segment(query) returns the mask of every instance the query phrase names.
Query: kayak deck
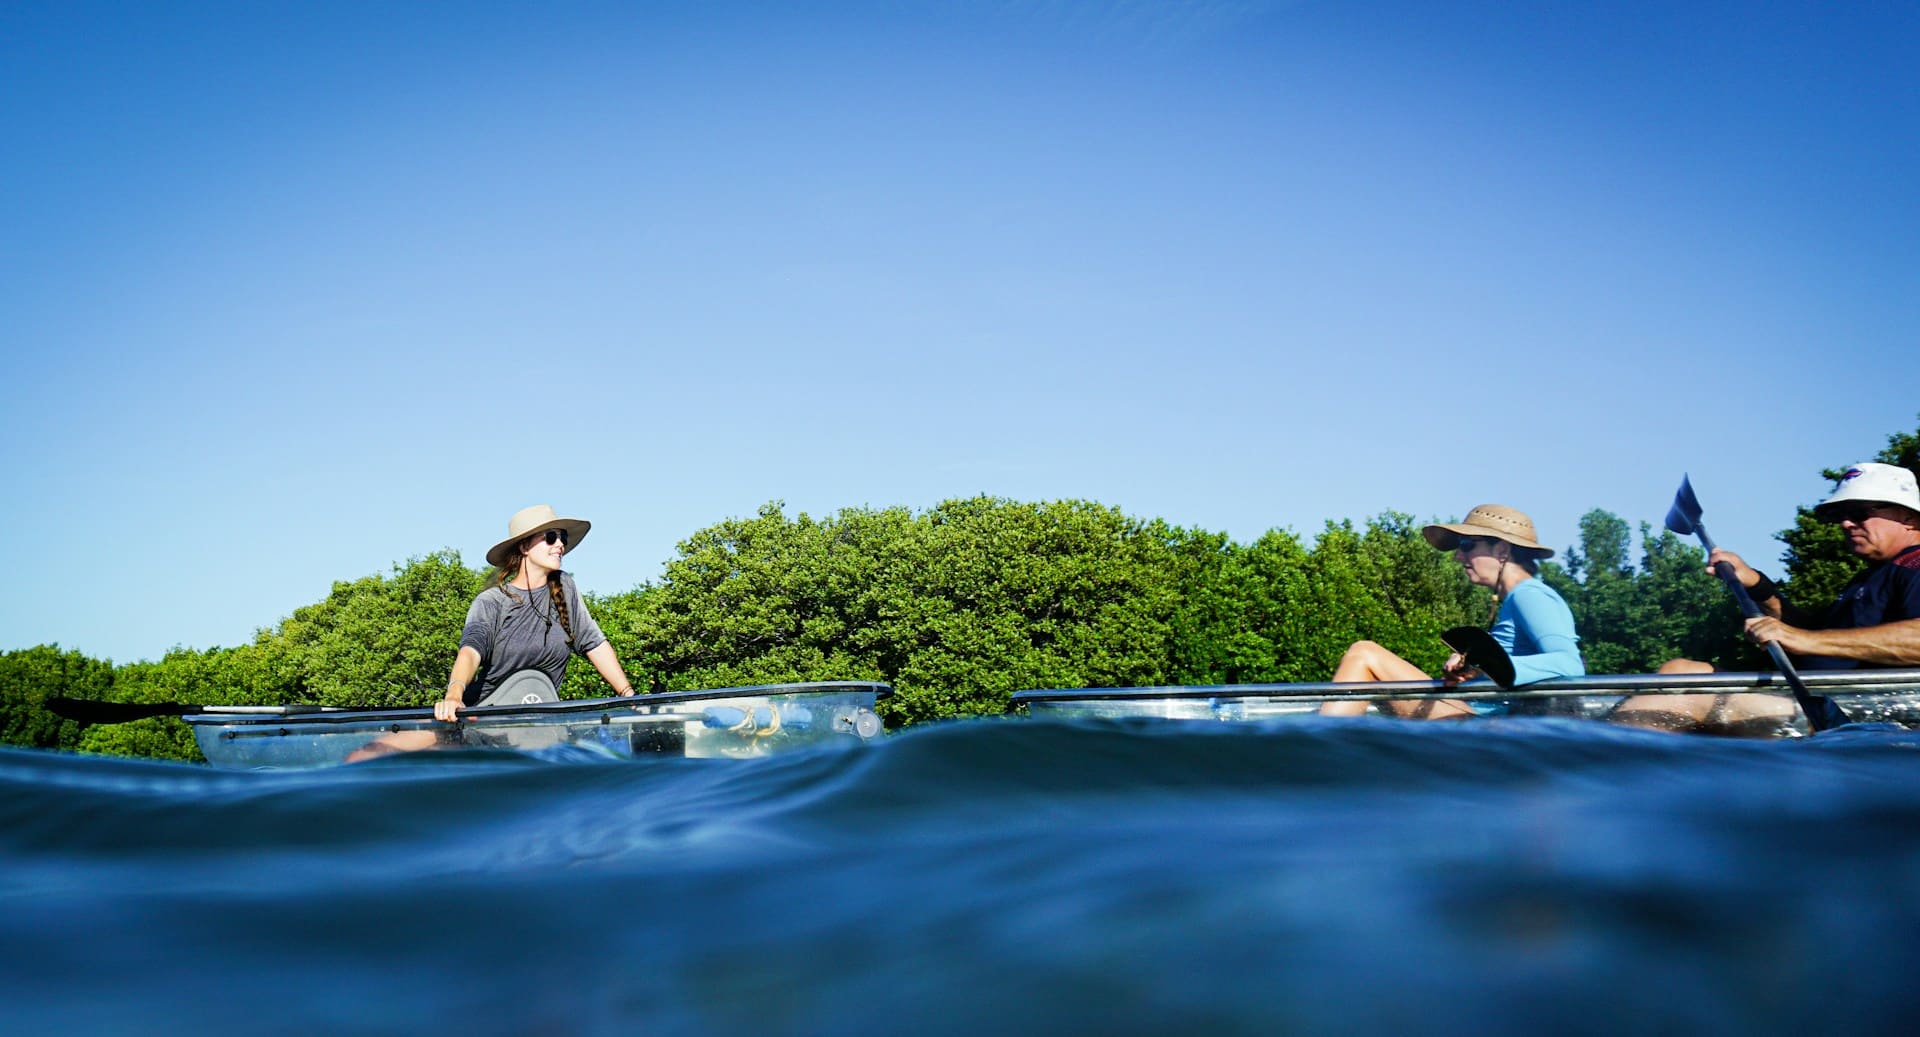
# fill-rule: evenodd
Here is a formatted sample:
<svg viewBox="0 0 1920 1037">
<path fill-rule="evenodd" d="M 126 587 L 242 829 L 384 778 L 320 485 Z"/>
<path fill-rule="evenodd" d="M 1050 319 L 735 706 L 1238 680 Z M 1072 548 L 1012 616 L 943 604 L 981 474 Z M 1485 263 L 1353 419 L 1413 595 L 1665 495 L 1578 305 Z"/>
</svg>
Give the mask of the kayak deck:
<svg viewBox="0 0 1920 1037">
<path fill-rule="evenodd" d="M 468 708 L 452 723 L 435 721 L 431 708 L 380 710 L 316 710 L 312 707 L 252 707 L 212 710 L 184 717 L 209 763 L 238 768 L 306 768 L 356 762 L 396 752 L 488 748 L 532 751 L 563 745 L 583 746 L 620 755 L 664 753 L 694 757 L 752 757 L 813 745 L 864 743 L 883 728 L 873 707 L 892 690 L 875 682 L 837 681 L 743 687 L 610 698 Z"/>
</svg>

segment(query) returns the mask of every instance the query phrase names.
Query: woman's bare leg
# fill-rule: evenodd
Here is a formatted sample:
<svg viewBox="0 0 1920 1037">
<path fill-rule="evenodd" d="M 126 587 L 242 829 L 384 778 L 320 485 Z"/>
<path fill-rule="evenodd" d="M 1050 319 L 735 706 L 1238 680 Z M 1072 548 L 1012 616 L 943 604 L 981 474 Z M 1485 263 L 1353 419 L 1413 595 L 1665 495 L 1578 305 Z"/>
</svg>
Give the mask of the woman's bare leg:
<svg viewBox="0 0 1920 1037">
<path fill-rule="evenodd" d="M 396 732 L 366 744 L 351 752 L 345 759 L 346 763 L 359 762 L 398 752 L 410 752 L 434 748 L 437 742 L 437 735 L 433 730 Z"/>
<path fill-rule="evenodd" d="M 1375 642 L 1362 640 L 1351 645 L 1343 656 L 1332 677 L 1335 683 L 1431 680 L 1430 676 Z M 1328 716 L 1356 716 L 1364 714 L 1367 703 L 1348 701 L 1323 703 L 1319 713 Z"/>
</svg>

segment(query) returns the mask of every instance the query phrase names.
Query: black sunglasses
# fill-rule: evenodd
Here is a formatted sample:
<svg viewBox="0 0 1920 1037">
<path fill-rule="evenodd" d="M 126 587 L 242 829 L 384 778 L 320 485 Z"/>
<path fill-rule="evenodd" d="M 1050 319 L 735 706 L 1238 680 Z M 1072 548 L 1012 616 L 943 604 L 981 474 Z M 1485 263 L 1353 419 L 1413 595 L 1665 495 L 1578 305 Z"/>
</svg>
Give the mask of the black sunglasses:
<svg viewBox="0 0 1920 1037">
<path fill-rule="evenodd" d="M 1858 524 L 1863 523 L 1866 519 L 1883 514 L 1883 505 L 1873 504 L 1851 503 L 1830 507 L 1827 511 L 1830 521 L 1837 523 L 1848 521 Z"/>
<path fill-rule="evenodd" d="M 567 532 L 562 529 L 550 529 L 545 531 L 543 536 L 544 542 L 548 545 L 552 545 L 558 543 L 563 545 L 569 543 L 569 537 Z"/>
<path fill-rule="evenodd" d="M 1455 547 L 1455 552 L 1466 553 L 1471 553 L 1478 548 L 1492 542 L 1490 538 L 1460 536 Z"/>
</svg>

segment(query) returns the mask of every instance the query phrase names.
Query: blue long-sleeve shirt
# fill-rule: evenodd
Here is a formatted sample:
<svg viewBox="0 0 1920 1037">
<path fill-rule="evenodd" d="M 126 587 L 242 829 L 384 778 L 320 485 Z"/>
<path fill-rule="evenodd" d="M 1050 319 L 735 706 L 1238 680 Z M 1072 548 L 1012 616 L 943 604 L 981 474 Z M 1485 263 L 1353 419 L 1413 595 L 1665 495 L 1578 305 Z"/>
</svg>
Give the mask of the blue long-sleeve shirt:
<svg viewBox="0 0 1920 1037">
<path fill-rule="evenodd" d="M 1515 684 L 1522 685 L 1555 677 L 1584 675 L 1586 671 L 1577 646 L 1578 640 L 1571 611 L 1561 596 L 1541 579 L 1533 578 L 1523 581 L 1509 592 L 1502 603 L 1491 631 L 1492 636 L 1510 655 L 1515 667 Z"/>
</svg>

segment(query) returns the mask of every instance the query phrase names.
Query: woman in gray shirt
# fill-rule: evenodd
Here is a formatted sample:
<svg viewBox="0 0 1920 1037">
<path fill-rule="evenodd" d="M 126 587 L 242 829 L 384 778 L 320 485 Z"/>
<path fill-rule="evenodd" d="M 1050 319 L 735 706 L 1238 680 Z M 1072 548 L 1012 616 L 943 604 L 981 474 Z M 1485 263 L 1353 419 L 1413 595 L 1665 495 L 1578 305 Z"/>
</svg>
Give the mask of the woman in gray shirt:
<svg viewBox="0 0 1920 1037">
<path fill-rule="evenodd" d="M 445 697 L 435 703 L 434 712 L 437 720 L 452 721 L 461 706 L 480 701 L 515 673 L 531 669 L 545 673 L 556 689 L 562 684 L 569 659 L 576 652 L 585 656 L 619 696 L 635 694 L 610 644 L 583 603 L 572 577 L 560 569 L 563 555 L 582 541 L 591 527 L 587 520 L 558 518 L 549 505 L 538 505 L 518 511 L 509 521 L 509 536 L 487 552 L 487 560 L 496 568 L 488 586 L 469 608 Z"/>
</svg>

